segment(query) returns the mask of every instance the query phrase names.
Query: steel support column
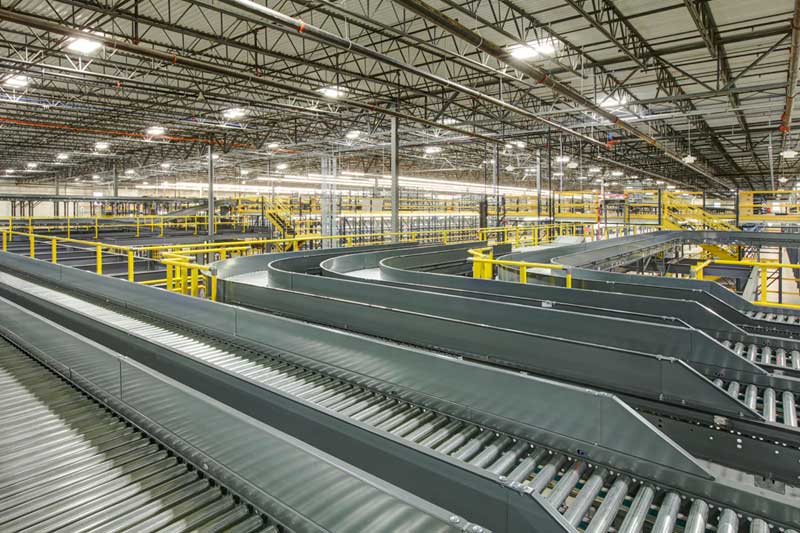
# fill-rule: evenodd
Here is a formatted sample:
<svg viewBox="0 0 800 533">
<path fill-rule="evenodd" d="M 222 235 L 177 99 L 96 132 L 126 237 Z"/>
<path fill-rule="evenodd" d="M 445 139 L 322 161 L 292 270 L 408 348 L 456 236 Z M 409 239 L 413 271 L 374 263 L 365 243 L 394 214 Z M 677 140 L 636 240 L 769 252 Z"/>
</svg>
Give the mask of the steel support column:
<svg viewBox="0 0 800 533">
<path fill-rule="evenodd" d="M 321 172 L 322 176 L 321 191 L 321 233 L 323 237 L 331 236 L 336 234 L 336 212 L 335 183 L 331 178 L 335 177 L 337 173 L 337 163 L 335 154 L 324 154 L 321 159 Z M 331 239 L 322 239 L 322 248 L 332 248 L 338 245 Z"/>
<path fill-rule="evenodd" d="M 214 184 L 214 149 L 213 144 L 209 144 L 208 149 L 208 227 L 208 234 L 209 238 L 213 239 L 215 232 L 214 215 L 215 211 L 214 198 L 214 192 L 213 188 Z"/>
<path fill-rule="evenodd" d="M 396 117 L 391 117 L 391 216 L 391 232 L 395 234 L 400 231 L 399 212 L 399 158 L 399 143 L 398 120 Z M 392 241 L 399 241 L 398 236 L 393 234 Z"/>
</svg>

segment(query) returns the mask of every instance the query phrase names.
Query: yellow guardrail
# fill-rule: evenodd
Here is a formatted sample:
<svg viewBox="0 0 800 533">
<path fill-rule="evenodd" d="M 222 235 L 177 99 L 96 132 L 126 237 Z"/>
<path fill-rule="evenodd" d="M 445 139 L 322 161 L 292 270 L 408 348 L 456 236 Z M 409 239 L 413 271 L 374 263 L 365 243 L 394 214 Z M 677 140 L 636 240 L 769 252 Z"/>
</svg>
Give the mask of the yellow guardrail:
<svg viewBox="0 0 800 533">
<path fill-rule="evenodd" d="M 47 233 L 60 232 L 71 238 L 73 232 L 93 233 L 95 240 L 99 238 L 101 230 L 130 230 L 139 238 L 143 230 L 163 237 L 166 229 L 174 229 L 192 232 L 196 235 L 208 228 L 208 217 L 204 215 L 176 216 L 165 215 L 137 215 L 124 217 L 114 216 L 56 217 L 49 216 L 0 217 L 0 224 L 5 224 L 5 229 L 30 233 Z M 231 216 L 214 216 L 215 230 L 222 226 L 229 226 L 235 231 L 246 232 L 251 225 L 250 217 L 230 215 Z"/>
<path fill-rule="evenodd" d="M 691 267 L 691 271 L 696 279 L 704 280 L 704 269 L 712 264 L 731 265 L 738 265 L 759 268 L 759 286 L 758 290 L 759 298 L 751 303 L 766 306 L 777 306 L 796 309 L 800 309 L 800 304 L 794 304 L 768 301 L 768 295 L 772 292 L 779 292 L 769 290 L 769 269 L 781 269 L 785 268 L 800 269 L 800 264 L 786 263 L 767 261 L 737 260 L 724 260 L 710 259 L 697 264 Z"/>
<path fill-rule="evenodd" d="M 492 247 L 486 247 L 467 250 L 470 256 L 468 260 L 473 263 L 473 277 L 479 279 L 493 279 L 493 268 L 495 265 L 500 266 L 514 266 L 519 268 L 519 282 L 525 284 L 527 280 L 528 268 L 534 268 L 547 269 L 551 271 L 556 270 L 560 270 L 565 272 L 565 286 L 572 289 L 572 279 L 571 268 L 563 265 L 555 264 L 508 260 L 494 259 L 492 256 Z"/>
<path fill-rule="evenodd" d="M 303 246 L 313 248 L 322 246 L 323 242 L 330 241 L 336 246 L 357 246 L 390 242 L 449 243 L 479 240 L 485 240 L 495 244 L 536 245 L 551 242 L 559 236 L 581 234 L 589 239 L 606 238 L 646 231 L 653 231 L 653 227 L 623 226 L 596 228 L 577 223 L 485 228 L 461 228 L 446 230 L 430 230 L 325 236 L 310 234 L 288 238 L 266 239 L 246 239 L 195 243 L 140 246 L 126 246 L 60 236 L 5 229 L 0 229 L 3 251 L 7 251 L 14 237 L 28 239 L 28 256 L 37 259 L 37 244 L 50 243 L 50 262 L 58 263 L 60 251 L 80 249 L 94 252 L 95 272 L 103 275 L 103 262 L 105 254 L 122 255 L 127 265 L 127 280 L 136 282 L 135 264 L 137 259 L 157 259 L 166 266 L 165 278 L 143 281 L 147 285 L 164 285 L 166 289 L 185 294 L 198 295 L 202 288 L 204 295 L 216 300 L 216 277 L 204 274 L 209 261 L 275 249 L 298 250 Z M 486 264 L 479 258 L 478 264 L 491 276 L 492 264 Z M 559 268 L 552 265 L 537 265 L 543 268 Z M 520 275 L 527 280 L 527 271 L 523 269 Z M 494 264 L 516 264 L 513 262 L 495 262 Z"/>
</svg>

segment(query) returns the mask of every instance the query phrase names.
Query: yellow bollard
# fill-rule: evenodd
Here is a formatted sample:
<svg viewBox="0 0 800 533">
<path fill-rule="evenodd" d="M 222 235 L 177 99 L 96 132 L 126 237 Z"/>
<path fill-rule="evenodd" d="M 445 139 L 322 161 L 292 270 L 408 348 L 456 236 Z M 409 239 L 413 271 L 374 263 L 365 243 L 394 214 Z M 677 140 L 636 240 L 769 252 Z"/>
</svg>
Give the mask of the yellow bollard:
<svg viewBox="0 0 800 533">
<path fill-rule="evenodd" d="M 519 279 L 520 283 L 525 284 L 527 283 L 527 273 L 528 275 L 527 267 L 523 266 L 519 266 Z"/>
<path fill-rule="evenodd" d="M 133 282 L 135 278 L 134 269 L 135 259 L 133 250 L 128 249 L 127 254 L 128 277 L 128 281 Z"/>
<path fill-rule="evenodd" d="M 29 232 L 28 238 L 29 236 L 29 254 L 31 258 L 35 258 L 35 238 L 33 234 Z"/>
<path fill-rule="evenodd" d="M 51 242 L 51 262 L 53 263 L 57 263 L 57 241 L 54 237 Z"/>
<path fill-rule="evenodd" d="M 103 260 L 102 245 L 98 245 L 96 248 L 96 274 L 103 274 Z"/>
<path fill-rule="evenodd" d="M 570 271 L 567 271 L 566 279 L 566 283 L 565 284 L 567 288 L 572 288 L 572 275 Z"/>
<path fill-rule="evenodd" d="M 210 279 L 210 297 L 212 301 L 217 301 L 217 276 L 211 276 Z"/>
</svg>

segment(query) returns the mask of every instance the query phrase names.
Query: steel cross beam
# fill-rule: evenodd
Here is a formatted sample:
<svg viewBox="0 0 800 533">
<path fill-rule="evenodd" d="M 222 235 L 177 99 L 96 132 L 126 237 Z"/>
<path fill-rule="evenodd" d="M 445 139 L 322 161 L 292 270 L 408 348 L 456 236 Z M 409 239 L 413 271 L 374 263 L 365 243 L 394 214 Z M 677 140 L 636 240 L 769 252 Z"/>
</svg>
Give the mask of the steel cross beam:
<svg viewBox="0 0 800 533">
<path fill-rule="evenodd" d="M 696 25 L 712 57 L 718 61 L 719 73 L 723 86 L 735 85 L 735 82 L 725 49 L 720 40 L 720 34 L 712 12 L 706 0 L 684 0 L 685 5 Z M 749 151 L 752 147 L 752 141 L 744 114 L 739 110 L 740 102 L 738 95 L 732 92 L 728 92 L 728 97 L 738 121 L 746 136 L 746 147 Z"/>
<path fill-rule="evenodd" d="M 696 111 L 696 107 L 690 99 L 684 99 L 687 95 L 671 72 L 670 67 L 611 1 L 607 0 L 566 0 L 584 19 L 613 43 L 641 68 L 651 68 L 655 70 L 657 86 L 661 92 L 670 97 L 676 96 L 683 98 L 677 101 L 678 108 L 685 112 Z M 722 144 L 716 134 L 702 117 L 690 116 L 690 120 L 699 131 L 708 136 L 715 150 L 720 153 L 732 168 L 737 172 L 743 172 L 741 168 Z M 748 184 L 753 187 L 752 182 L 747 178 Z M 591 10 L 587 9 L 589 3 Z M 686 142 L 687 152 L 689 147 Z"/>
</svg>

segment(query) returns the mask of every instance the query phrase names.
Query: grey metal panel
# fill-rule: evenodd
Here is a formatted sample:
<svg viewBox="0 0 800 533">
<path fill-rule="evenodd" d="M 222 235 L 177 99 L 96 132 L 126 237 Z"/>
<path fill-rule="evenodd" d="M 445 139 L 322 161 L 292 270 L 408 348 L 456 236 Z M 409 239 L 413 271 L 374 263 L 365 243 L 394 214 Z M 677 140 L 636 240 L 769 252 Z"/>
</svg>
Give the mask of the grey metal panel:
<svg viewBox="0 0 800 533">
<path fill-rule="evenodd" d="M 466 410 L 461 416 L 470 415 L 470 419 L 488 417 L 511 433 L 566 451 L 588 453 L 599 462 L 623 469 L 635 467 L 642 476 L 668 480 L 681 484 L 687 479 L 682 473 L 702 477 L 707 475 L 693 458 L 615 397 L 587 389 L 482 366 L 420 350 L 415 350 L 278 317 L 216 303 L 209 303 L 219 308 L 218 313 L 232 308 L 235 312 L 236 335 L 282 351 L 285 357 L 293 353 L 311 368 L 337 367 L 358 379 L 382 382 L 385 390 L 403 391 L 452 410 Z M 120 285 L 116 289 L 131 295 L 121 301 L 133 302 L 140 298 L 146 299 L 148 305 L 139 309 L 146 313 L 158 313 L 162 307 L 174 307 L 173 295 L 148 286 L 107 279 Z M 182 316 L 183 321 L 199 328 L 213 327 L 213 323 L 203 322 L 207 315 Z M 106 283 L 84 288 L 84 292 L 105 298 Z M 495 389 L 504 391 L 502 397 L 494 394 Z M 553 397 L 558 397 L 562 400 L 553 404 Z"/>
<path fill-rule="evenodd" d="M 234 286 L 229 294 L 234 302 L 363 333 L 441 349 L 467 356 L 548 376 L 635 395 L 660 399 L 731 416 L 760 418 L 755 412 L 751 411 L 682 362 L 675 359 L 590 343 L 501 328 L 492 328 L 484 324 L 386 308 L 384 303 L 373 305 L 291 291 L 253 287 L 240 291 Z M 710 356 L 705 363 L 706 369 L 713 375 L 765 373 L 755 365 L 719 347 L 731 359 L 731 368 L 726 368 L 723 362 L 711 363 Z M 453 301 L 455 307 L 465 308 L 470 303 Z M 321 283 L 321 279 L 312 277 L 308 283 Z M 421 301 L 424 295 L 411 296 Z"/>
<path fill-rule="evenodd" d="M 78 338 L 66 330 L 25 310 L 6 300 L 0 299 L 0 316 L 5 324 L 8 319 L 19 319 L 13 330 L 25 344 L 37 349 L 67 367 L 69 377 L 82 384 L 88 381 L 95 386 L 91 392 L 111 395 L 142 418 L 167 430 L 173 445 L 175 438 L 182 443 L 181 448 L 214 460 L 237 477 L 244 496 L 261 503 L 262 509 L 295 531 L 375 531 L 456 532 L 462 529 L 451 520 L 452 514 L 247 416 L 185 386 L 85 339 Z M 86 373 L 91 364 L 98 363 L 113 369 L 117 382 L 112 386 Z M 65 346 L 69 352 L 82 354 L 78 359 L 64 356 Z M 41 336 L 47 337 L 51 341 L 42 343 Z"/>
</svg>

